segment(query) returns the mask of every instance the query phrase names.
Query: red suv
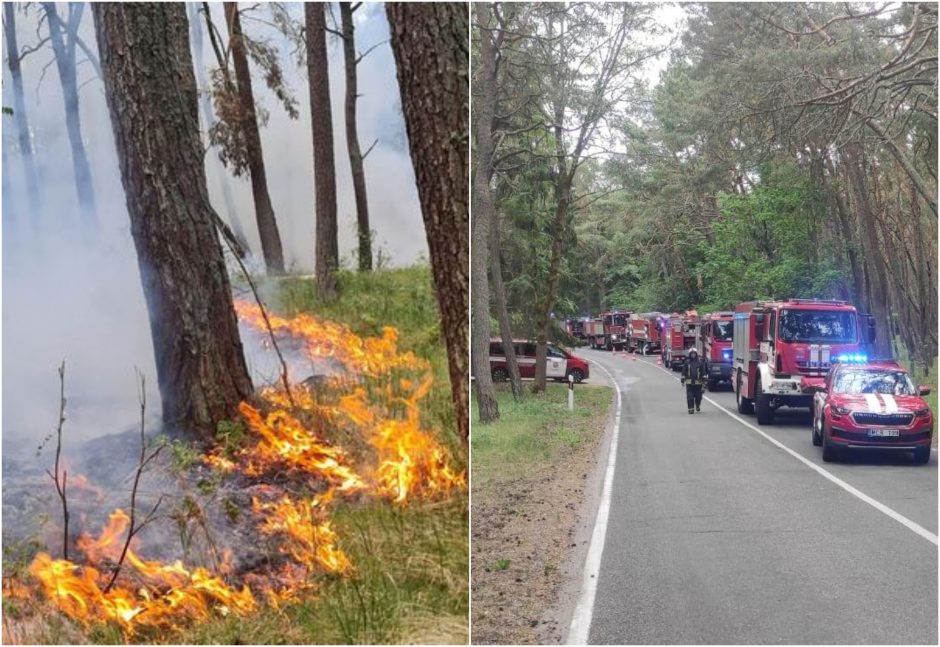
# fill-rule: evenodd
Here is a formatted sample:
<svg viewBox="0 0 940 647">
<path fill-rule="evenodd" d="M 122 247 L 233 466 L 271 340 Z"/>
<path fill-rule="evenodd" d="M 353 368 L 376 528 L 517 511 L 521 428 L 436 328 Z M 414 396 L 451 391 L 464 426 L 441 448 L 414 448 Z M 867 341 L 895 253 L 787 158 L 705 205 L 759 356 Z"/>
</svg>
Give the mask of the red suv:
<svg viewBox="0 0 940 647">
<path fill-rule="evenodd" d="M 571 354 L 567 350 L 552 344 L 547 344 L 547 367 L 546 372 L 547 378 L 559 381 L 567 381 L 569 374 L 573 379 L 578 384 L 589 377 L 589 368 L 587 362 Z M 536 342 L 527 340 L 513 340 L 514 348 L 521 377 L 526 378 L 534 378 L 536 363 Z M 509 380 L 509 373 L 505 358 L 505 354 L 502 341 L 494 338 L 490 343 L 490 350 L 489 357 L 493 381 L 498 382 Z"/>
<path fill-rule="evenodd" d="M 915 464 L 923 465 L 929 461 L 934 422 L 931 410 L 921 396 L 930 394 L 930 388 L 923 386 L 915 387 L 906 371 L 894 361 L 873 361 L 859 364 L 836 363 L 829 372 L 824 385 L 814 394 L 812 440 L 814 445 L 823 447 L 823 461 L 835 461 L 841 450 L 852 448 L 874 448 L 913 451 Z"/>
</svg>

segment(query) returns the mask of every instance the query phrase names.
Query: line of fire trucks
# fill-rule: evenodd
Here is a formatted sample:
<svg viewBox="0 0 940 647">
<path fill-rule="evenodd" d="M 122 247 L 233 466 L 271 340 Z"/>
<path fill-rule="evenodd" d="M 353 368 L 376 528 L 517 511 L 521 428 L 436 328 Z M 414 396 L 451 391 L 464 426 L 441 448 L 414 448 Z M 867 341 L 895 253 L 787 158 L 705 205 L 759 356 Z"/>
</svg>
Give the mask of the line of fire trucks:
<svg viewBox="0 0 940 647">
<path fill-rule="evenodd" d="M 661 353 L 663 366 L 680 371 L 690 349 L 695 348 L 708 365 L 707 389 L 712 390 L 722 383 L 728 383 L 736 395 L 738 412 L 757 414 L 759 424 L 771 424 L 778 407 L 811 407 L 814 393 L 823 385 L 827 373 L 834 362 L 865 362 L 868 358 L 865 349 L 875 341 L 875 324 L 872 316 L 858 313 L 855 307 L 844 301 L 805 299 L 774 300 L 739 303 L 733 310 L 699 315 L 694 310 L 668 314 L 656 312 L 638 313 L 621 310 L 607 311 L 598 316 L 566 320 L 566 331 L 592 348 L 650 354 Z"/>
</svg>

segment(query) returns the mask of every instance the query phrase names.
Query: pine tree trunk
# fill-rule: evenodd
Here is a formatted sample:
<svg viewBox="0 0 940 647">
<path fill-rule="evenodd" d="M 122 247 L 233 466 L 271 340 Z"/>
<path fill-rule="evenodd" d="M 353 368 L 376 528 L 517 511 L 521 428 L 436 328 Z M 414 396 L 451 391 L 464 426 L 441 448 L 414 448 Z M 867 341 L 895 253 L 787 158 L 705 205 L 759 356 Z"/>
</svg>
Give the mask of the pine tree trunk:
<svg viewBox="0 0 940 647">
<path fill-rule="evenodd" d="M 326 38 L 325 5 L 320 3 L 305 3 L 306 41 L 313 142 L 316 225 L 316 261 L 315 267 L 318 296 L 329 299 L 336 296 L 336 273 L 338 266 L 338 248 L 337 215 L 333 139 Z"/>
<path fill-rule="evenodd" d="M 249 67 L 243 39 L 237 2 L 225 2 L 224 7 L 240 104 L 241 124 L 244 135 L 257 223 L 265 264 L 269 274 L 282 275 L 285 270 L 283 251 L 275 216 L 268 189 L 263 152 L 258 125 Z"/>
<path fill-rule="evenodd" d="M 493 169 L 493 143 L 492 130 L 496 97 L 496 63 L 492 34 L 488 27 L 491 9 L 483 3 L 474 4 L 480 37 L 479 78 L 481 95 L 474 114 L 475 162 L 472 197 L 474 217 L 471 224 L 474 261 L 471 266 L 471 353 L 472 371 L 475 377 L 476 402 L 480 422 L 485 424 L 500 418 L 490 367 L 490 299 L 488 278 L 490 231 L 493 209 L 493 201 L 490 183 Z"/>
<path fill-rule="evenodd" d="M 345 122 L 347 147 L 351 170 L 357 211 L 358 249 L 358 266 L 360 271 L 370 271 L 372 267 L 372 255 L 371 234 L 364 168 L 364 162 L 359 143 L 356 117 L 357 89 L 357 58 L 355 48 L 353 14 L 351 2 L 339 2 L 342 28 L 346 86 L 345 91 Z"/>
<path fill-rule="evenodd" d="M 498 214 L 494 210 L 490 230 L 490 265 L 493 291 L 498 322 L 513 395 L 514 399 L 518 400 L 522 394 L 521 377 L 514 348 L 510 321 L 502 272 L 500 221 Z"/>
<path fill-rule="evenodd" d="M 70 19 L 67 28 L 63 26 L 57 12 L 55 3 L 45 2 L 42 5 L 46 15 L 48 29 L 63 93 L 66 128 L 70 145 L 74 177 L 84 232 L 87 236 L 97 228 L 97 219 L 95 193 L 92 176 L 82 134 L 76 71 L 74 31 L 78 28 L 77 20 L 73 20 L 73 10 L 70 6 Z M 63 38 L 63 32 L 70 35 L 68 45 Z"/>
<path fill-rule="evenodd" d="M 93 9 L 102 69 L 135 247 L 150 318 L 164 423 L 170 429 L 212 439 L 218 422 L 237 415 L 237 404 L 251 394 L 252 387 L 242 350 L 227 273 L 206 189 L 203 153 L 198 126 L 197 93 L 189 45 L 185 7 L 180 3 L 93 3 Z"/>
<path fill-rule="evenodd" d="M 459 434 L 466 443 L 469 433 L 467 376 L 469 235 L 468 186 L 468 7 L 465 3 L 387 3 L 386 10 L 391 30 L 391 45 L 395 57 L 402 105 L 429 247 L 432 268 L 448 353 L 451 383 Z"/>
<path fill-rule="evenodd" d="M 25 105 L 22 74 L 17 43 L 14 10 L 14 4 L 6 1 L 3 5 L 4 13 L 4 34 L 6 42 L 7 59 L 11 75 L 13 104 L 13 120 L 16 127 L 17 139 L 23 164 L 30 209 L 29 219 L 36 225 L 41 217 L 42 204 L 38 188 L 39 181 L 33 154 L 28 117 Z M 5 217 L 12 218 L 13 214 L 5 211 Z M 24 216 L 19 220 L 25 220 Z"/>
</svg>

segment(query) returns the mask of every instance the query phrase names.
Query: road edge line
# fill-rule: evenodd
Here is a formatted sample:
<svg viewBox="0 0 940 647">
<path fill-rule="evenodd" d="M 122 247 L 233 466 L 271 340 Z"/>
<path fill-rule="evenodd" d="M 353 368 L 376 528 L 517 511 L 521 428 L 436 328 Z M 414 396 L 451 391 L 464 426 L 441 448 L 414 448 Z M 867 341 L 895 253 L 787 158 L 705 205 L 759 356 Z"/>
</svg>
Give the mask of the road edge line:
<svg viewBox="0 0 940 647">
<path fill-rule="evenodd" d="M 614 375 L 596 360 L 589 360 L 610 377 L 616 392 L 616 407 L 613 433 L 610 441 L 607 464 L 600 500 L 584 568 L 582 586 L 569 628 L 566 644 L 573 645 L 587 645 L 593 614 L 593 610 L 602 556 L 606 539 L 606 533 L 609 516 L 618 445 L 622 408 L 622 391 Z"/>
<path fill-rule="evenodd" d="M 739 416 L 709 397 L 702 395 L 704 399 L 723 412 L 746 427 L 757 433 L 771 443 L 806 465 L 828 480 L 862 501 L 870 505 L 890 518 L 903 525 L 916 534 L 936 545 L 940 545 L 938 536 L 910 519 L 871 497 L 785 445 L 757 427 Z M 665 369 L 644 360 L 644 364 L 658 368 L 674 379 L 678 381 L 680 380 Z"/>
</svg>

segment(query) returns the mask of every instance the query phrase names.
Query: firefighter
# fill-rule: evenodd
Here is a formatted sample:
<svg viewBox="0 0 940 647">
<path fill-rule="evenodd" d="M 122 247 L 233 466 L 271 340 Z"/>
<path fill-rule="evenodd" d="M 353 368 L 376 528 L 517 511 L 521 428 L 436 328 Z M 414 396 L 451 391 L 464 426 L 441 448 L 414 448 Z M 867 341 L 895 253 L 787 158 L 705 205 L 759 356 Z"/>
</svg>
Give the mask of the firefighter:
<svg viewBox="0 0 940 647">
<path fill-rule="evenodd" d="M 682 372 L 681 382 L 685 385 L 688 409 L 688 413 L 692 414 L 697 411 L 700 412 L 700 407 L 703 395 L 703 384 L 707 374 L 707 368 L 705 362 L 699 358 L 697 350 L 693 348 L 689 352 L 687 360 L 684 365 Z"/>
</svg>

